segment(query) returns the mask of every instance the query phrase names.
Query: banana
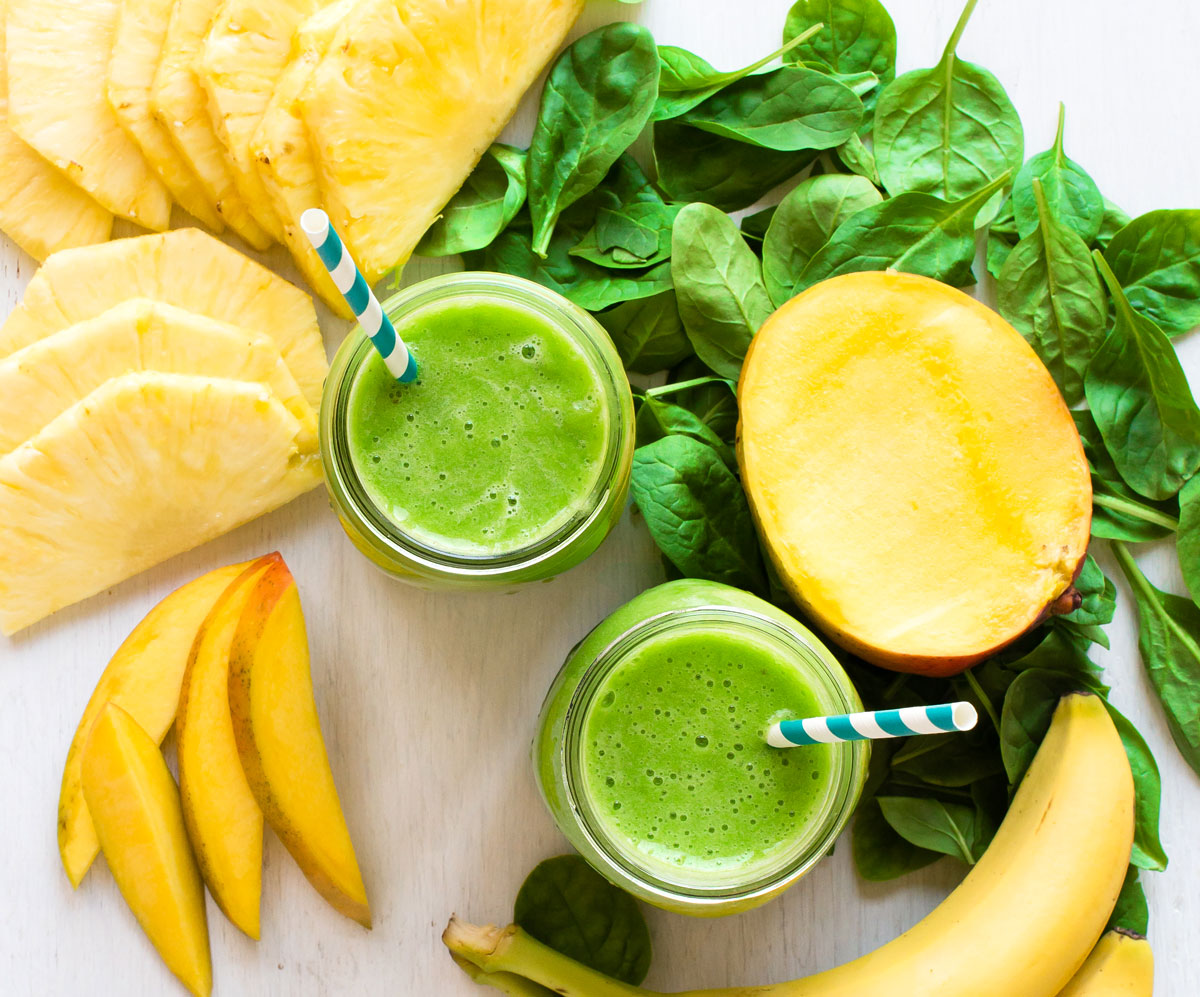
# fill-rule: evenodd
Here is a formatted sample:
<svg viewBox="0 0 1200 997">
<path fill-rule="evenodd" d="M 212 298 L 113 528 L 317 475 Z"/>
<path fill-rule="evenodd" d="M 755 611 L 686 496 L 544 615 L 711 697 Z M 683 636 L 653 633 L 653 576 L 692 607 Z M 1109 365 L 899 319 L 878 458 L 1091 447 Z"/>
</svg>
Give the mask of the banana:
<svg viewBox="0 0 1200 997">
<path fill-rule="evenodd" d="M 1054 997 L 1068 984 L 1100 936 L 1119 893 L 1128 864 L 1134 828 L 1132 776 L 1122 744 L 1101 700 L 1082 692 L 1061 699 L 1048 732 L 990 848 L 955 891 L 925 919 L 888 944 L 852 962 L 813 976 L 768 986 L 692 991 L 677 997 L 886 997 Z M 542 945 L 517 928 L 477 928 L 453 918 L 443 938 L 452 953 L 473 963 L 485 973 L 509 973 L 527 977 L 566 997 L 645 997 L 652 992 L 603 977 Z"/>
<path fill-rule="evenodd" d="M 1059 997 L 1151 997 L 1153 989 L 1154 964 L 1151 947 L 1144 938 L 1115 929 L 1104 934 L 1078 972 L 1060 993 Z"/>
</svg>

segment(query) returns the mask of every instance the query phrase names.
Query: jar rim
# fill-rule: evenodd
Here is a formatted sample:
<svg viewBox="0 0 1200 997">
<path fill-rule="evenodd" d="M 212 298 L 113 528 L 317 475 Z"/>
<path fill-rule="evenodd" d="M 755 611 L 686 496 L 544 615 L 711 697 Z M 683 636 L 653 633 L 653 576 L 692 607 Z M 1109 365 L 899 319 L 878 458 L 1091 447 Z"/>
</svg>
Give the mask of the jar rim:
<svg viewBox="0 0 1200 997">
<path fill-rule="evenodd" d="M 467 580 L 501 580 L 518 572 L 525 573 L 554 560 L 592 529 L 597 520 L 605 515 L 633 446 L 632 399 L 622 363 L 607 333 L 591 315 L 557 293 L 532 281 L 506 274 L 470 271 L 438 275 L 398 291 L 382 303 L 383 310 L 393 319 L 450 299 L 483 295 L 515 302 L 530 309 L 571 338 L 601 382 L 608 420 L 604 458 L 579 513 L 533 543 L 499 552 L 477 555 L 442 550 L 403 531 L 369 496 L 352 461 L 349 447 L 347 409 L 356 377 L 374 349 L 360 326 L 355 328 L 338 350 L 326 382 L 321 410 L 321 449 L 326 481 L 342 514 L 369 542 L 422 575 L 450 575 Z"/>
<path fill-rule="evenodd" d="M 822 801 L 780 859 L 747 883 L 717 876 L 710 886 L 694 881 L 672 881 L 644 863 L 639 865 L 629 849 L 623 849 L 597 817 L 584 785 L 582 731 L 596 695 L 607 677 L 626 659 L 630 651 L 648 639 L 680 627 L 719 626 L 725 630 L 742 628 L 760 637 L 773 638 L 793 652 L 788 658 L 803 670 L 805 678 L 820 688 L 818 699 L 831 712 L 851 712 L 862 708 L 855 689 L 836 659 L 801 625 L 788 626 L 772 617 L 747 608 L 713 604 L 670 609 L 642 619 L 617 636 L 595 655 L 575 686 L 564 713 L 558 761 L 567 802 L 591 851 L 599 858 L 609 879 L 627 884 L 650 902 L 666 906 L 719 909 L 731 903 L 750 903 L 773 895 L 805 874 L 831 848 L 855 806 L 865 777 L 869 746 L 863 740 L 832 745 L 832 766 Z"/>
</svg>

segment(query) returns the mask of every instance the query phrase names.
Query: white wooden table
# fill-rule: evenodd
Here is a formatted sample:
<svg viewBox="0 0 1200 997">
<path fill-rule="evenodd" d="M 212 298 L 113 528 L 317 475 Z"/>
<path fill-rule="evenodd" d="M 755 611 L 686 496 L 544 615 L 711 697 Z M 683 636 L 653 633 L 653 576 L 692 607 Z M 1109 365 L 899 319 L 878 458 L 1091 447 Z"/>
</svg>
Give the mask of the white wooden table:
<svg viewBox="0 0 1200 997">
<path fill-rule="evenodd" d="M 479 992 L 451 963 L 438 939 L 449 914 L 507 922 L 518 885 L 536 861 L 566 849 L 536 794 L 527 751 L 541 698 L 567 649 L 601 617 L 662 576 L 645 530 L 628 516 L 596 556 L 563 578 L 510 595 L 436 595 L 409 588 L 378 575 L 345 541 L 322 493 L 313 493 L 289 507 L 63 613 L 14 641 L 0 640 L 0 993 L 6 996 L 182 994 L 127 911 L 102 861 L 74 893 L 60 869 L 55 840 L 56 802 L 63 759 L 78 717 L 109 654 L 158 598 L 206 569 L 279 548 L 298 578 L 308 617 L 322 723 L 372 902 L 376 929 L 368 933 L 337 915 L 316 896 L 277 840 L 267 836 L 262 942 L 247 941 L 209 904 L 216 992 L 227 995 L 415 995 L 469 997 Z M 1200 206 L 1194 45 L 1200 30 L 1200 9 L 1188 0 L 983 0 L 960 47 L 960 55 L 989 66 L 1006 85 L 1026 124 L 1028 152 L 1045 149 L 1052 139 L 1058 99 L 1067 102 L 1067 150 L 1090 170 L 1104 192 L 1133 215 L 1152 208 Z M 868 886 L 854 876 L 846 846 L 780 900 L 747 915 L 710 922 L 650 912 L 657 957 L 648 984 L 664 989 L 771 982 L 841 963 L 897 935 L 935 905 L 965 871 L 949 860 L 893 884 Z M 1115 702 L 1146 732 L 1164 774 L 1163 839 L 1173 861 L 1168 873 L 1147 876 L 1160 995 L 1200 994 L 1200 916 L 1199 781 L 1177 756 L 1137 661 L 1130 597 L 1119 579 L 1120 607 L 1106 664 Z M 594 0 L 579 30 L 621 17 L 642 19 L 663 42 L 689 46 L 722 68 L 740 66 L 776 47 L 788 0 L 647 0 L 643 9 Z M 934 64 L 959 12 L 959 0 L 889 0 L 899 31 L 902 69 Z M 0 238 L 0 315 L 17 302 L 34 264 Z M 1169 549 L 1146 549 L 1143 558 L 1153 581 L 1183 592 Z M 1200 387 L 1200 335 L 1182 345 L 1183 360 Z M 510 134 L 527 140 L 532 114 L 528 101 Z M 327 321 L 331 351 L 346 327 Z M 279 253 L 268 261 L 291 274 Z"/>
</svg>

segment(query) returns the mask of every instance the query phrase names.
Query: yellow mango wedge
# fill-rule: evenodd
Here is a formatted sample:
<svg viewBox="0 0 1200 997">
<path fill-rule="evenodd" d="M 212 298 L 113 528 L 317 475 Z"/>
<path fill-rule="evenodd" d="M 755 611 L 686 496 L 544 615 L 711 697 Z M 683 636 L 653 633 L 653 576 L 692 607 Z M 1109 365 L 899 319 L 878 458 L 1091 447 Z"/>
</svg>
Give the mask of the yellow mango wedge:
<svg viewBox="0 0 1200 997">
<path fill-rule="evenodd" d="M 84 792 L 107 862 L 124 898 L 167 965 L 192 994 L 205 997 L 212 992 L 212 974 L 203 885 L 186 835 L 178 790 L 155 741 L 120 707 L 110 703 L 100 714 L 84 748 L 82 770 Z"/>
<path fill-rule="evenodd" d="M 366 893 L 328 759 L 313 696 L 305 622 L 295 581 L 281 558 L 261 576 L 238 625 L 230 654 L 229 699 L 234 735 L 247 780 L 265 818 L 317 891 L 339 912 L 370 929 L 371 919 Z"/>
<path fill-rule="evenodd" d="M 58 808 L 58 843 L 63 865 L 72 886 L 77 887 L 99 851 L 100 843 L 82 791 L 82 752 L 96 720 L 111 702 L 119 706 L 154 740 L 160 743 L 174 722 L 183 677 L 198 630 L 222 592 L 247 568 L 248 562 L 219 568 L 172 592 L 151 611 L 121 645 L 105 669 L 84 712 L 68 750 Z"/>
<path fill-rule="evenodd" d="M 183 680 L 176 723 L 180 786 L 184 819 L 204 881 L 220 909 L 243 932 L 257 940 L 260 934 L 260 908 L 262 875 L 263 817 L 244 775 L 233 734 L 228 699 L 229 652 L 238 623 L 259 578 L 280 555 L 257 559 L 227 587 L 205 620 L 194 643 Z"/>
</svg>

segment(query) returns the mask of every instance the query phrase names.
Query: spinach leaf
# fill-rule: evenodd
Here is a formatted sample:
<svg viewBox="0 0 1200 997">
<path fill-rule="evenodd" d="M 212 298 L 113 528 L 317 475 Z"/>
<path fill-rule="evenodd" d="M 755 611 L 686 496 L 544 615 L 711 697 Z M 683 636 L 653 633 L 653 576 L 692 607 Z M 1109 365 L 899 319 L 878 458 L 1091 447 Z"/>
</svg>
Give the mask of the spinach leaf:
<svg viewBox="0 0 1200 997">
<path fill-rule="evenodd" d="M 696 203 L 685 206 L 675 221 L 672 254 L 672 267 L 680 313 L 689 338 L 698 356 L 715 372 L 736 380 L 751 339 L 774 310 L 762 280 L 758 259 L 742 238 L 734 222 L 721 211 L 707 204 Z"/>
<path fill-rule="evenodd" d="M 949 803 L 935 798 L 889 795 L 876 798 L 886 821 L 901 837 L 920 848 L 951 855 L 969 864 L 975 864 L 983 854 L 995 833 L 996 827 L 988 817 L 976 807 L 958 803 Z"/>
<path fill-rule="evenodd" d="M 892 757 L 892 769 L 913 777 L 928 785 L 946 788 L 963 788 L 995 774 L 1003 774 L 1004 768 L 996 749 L 995 733 L 985 722 L 968 733 L 925 736 L 910 739 Z"/>
<path fill-rule="evenodd" d="M 879 0 L 798 0 L 790 10 L 784 28 L 784 41 L 805 35 L 803 43 L 788 54 L 788 61 L 820 64 L 840 73 L 870 72 L 886 83 L 894 79 L 897 44 L 896 29 L 890 16 Z M 823 24 L 823 30 L 812 35 L 812 28 Z"/>
<path fill-rule="evenodd" d="M 1108 635 L 1102 628 L 1112 621 L 1116 605 L 1116 589 L 1112 581 L 1106 576 L 1093 557 L 1089 553 L 1074 586 L 1083 598 L 1080 606 L 1071 613 L 1053 617 L 1050 625 L 1054 628 L 1088 641 L 1109 647 Z"/>
<path fill-rule="evenodd" d="M 484 248 L 503 231 L 519 212 L 526 200 L 526 154 L 524 150 L 497 143 L 491 146 L 459 191 L 446 206 L 439 217 L 425 234 L 415 250 L 417 254 L 434 257 L 454 255 Z"/>
<path fill-rule="evenodd" d="M 1179 494 L 1180 515 L 1176 546 L 1179 564 L 1183 579 L 1194 602 L 1200 603 L 1200 476 L 1194 476 L 1185 483 Z"/>
<path fill-rule="evenodd" d="M 802 290 L 822 280 L 848 272 L 893 269 L 924 275 L 959 287 L 975 282 L 971 267 L 975 253 L 975 219 L 983 205 L 1008 182 L 1011 174 L 1005 173 L 972 194 L 958 201 L 947 202 L 925 193 L 903 194 L 859 211 L 844 222 L 806 266 L 795 289 Z"/>
<path fill-rule="evenodd" d="M 703 201 L 730 212 L 747 207 L 775 187 L 804 170 L 818 155 L 817 151 L 783 152 L 761 148 L 696 129 L 676 121 L 662 121 L 655 124 L 653 132 L 653 153 L 659 184 L 671 199 L 684 202 Z"/>
<path fill-rule="evenodd" d="M 1010 785 L 1016 787 L 1025 774 L 1049 728 L 1055 710 L 1062 696 L 1082 688 L 1076 674 L 1041 667 L 1024 669 L 1011 684 L 1005 697 L 1001 719 L 1001 754 Z"/>
<path fill-rule="evenodd" d="M 978 0 L 968 0 L 937 67 L 910 72 L 896 78 L 880 93 L 875 116 L 874 150 L 883 184 L 892 195 L 913 191 L 937 195 L 948 202 L 962 198 L 1007 172 L 1019 170 L 1023 160 L 1023 132 L 1019 117 L 1000 83 L 988 70 L 957 58 L 956 47 Z"/>
<path fill-rule="evenodd" d="M 681 205 L 649 201 L 638 201 L 626 207 L 618 208 L 601 207 L 597 213 L 595 224 L 570 251 L 571 255 L 586 259 L 598 265 L 614 269 L 640 268 L 660 263 L 669 258 L 672 227 Z"/>
<path fill-rule="evenodd" d="M 1168 859 L 1159 838 L 1159 825 L 1161 798 L 1161 779 L 1157 764 L 1149 747 L 1136 727 L 1107 701 L 1106 706 L 1121 739 L 1131 767 L 1135 789 L 1135 834 L 1130 863 L 1140 868 L 1161 871 L 1167 867 Z"/>
<path fill-rule="evenodd" d="M 794 37 L 778 50 L 740 70 L 721 72 L 695 53 L 673 46 L 658 46 L 660 64 L 659 90 L 651 121 L 665 120 L 681 115 L 729 85 L 763 68 L 773 61 L 782 57 L 819 30 L 819 26 L 813 26 L 802 36 Z"/>
<path fill-rule="evenodd" d="M 1085 378 L 1085 391 L 1088 404 L 1105 444 L 1123 480 L 1141 495 L 1161 501 L 1177 493 L 1186 479 L 1200 467 L 1200 414 L 1181 365 L 1169 340 L 1154 322 L 1133 310 L 1103 256 L 1096 252 L 1094 256 L 1112 295 L 1116 311 L 1115 327 L 1092 359 Z"/>
<path fill-rule="evenodd" d="M 564 855 L 541 862 L 524 881 L 515 901 L 514 922 L 538 940 L 559 952 L 587 966 L 634 986 L 643 981 L 649 969 L 652 953 L 649 932 L 638 904 L 630 895 L 612 885 L 577 855 Z"/>
<path fill-rule="evenodd" d="M 658 547 L 686 577 L 705 578 L 762 593 L 765 581 L 756 535 L 747 500 L 739 482 L 714 449 L 688 436 L 670 435 L 635 451 L 631 490 L 636 502 Z"/>
<path fill-rule="evenodd" d="M 1149 916 L 1148 905 L 1144 890 L 1139 880 L 1139 870 L 1131 865 L 1128 870 L 1114 909 L 1110 917 L 1106 930 L 1120 930 L 1141 937 L 1147 935 Z"/>
<path fill-rule="evenodd" d="M 1072 230 L 1086 243 L 1092 243 L 1099 234 L 1105 211 L 1104 201 L 1097 186 L 1083 168 L 1066 156 L 1063 144 L 1064 137 L 1065 107 L 1060 102 L 1057 132 L 1052 148 L 1030 158 L 1016 176 L 1012 195 L 1019 234 L 1023 238 L 1033 233 L 1048 213 L 1039 205 L 1033 187 L 1033 180 L 1040 180 L 1044 193 L 1044 199 L 1056 221 Z"/>
<path fill-rule="evenodd" d="M 851 848 L 857 871 L 862 878 L 874 882 L 891 880 L 925 867 L 942 857 L 939 852 L 916 846 L 898 834 L 886 820 L 877 800 L 870 797 L 856 809 L 851 835 Z"/>
<path fill-rule="evenodd" d="M 640 448 L 672 434 L 691 437 L 715 450 L 730 469 L 736 472 L 737 465 L 733 450 L 704 422 L 691 411 L 681 406 L 647 394 L 642 399 L 639 405 L 636 418 L 636 440 Z"/>
<path fill-rule="evenodd" d="M 646 390 L 646 394 L 655 397 L 669 396 L 674 403 L 691 411 L 723 441 L 731 446 L 735 438 L 738 414 L 734 383 L 728 379 L 710 376 L 703 376 Z"/>
<path fill-rule="evenodd" d="M 753 213 L 742 217 L 740 229 L 742 235 L 749 242 L 762 243 L 771 221 L 777 209 L 777 205 L 772 205 Z"/>
<path fill-rule="evenodd" d="M 1084 377 L 1091 359 L 1106 337 L 1108 313 L 1107 301 L 1086 242 L 1059 218 L 1059 207 L 1050 202 L 1041 179 L 1035 176 L 1031 181 L 1036 223 L 1008 255 L 998 278 L 997 295 L 999 312 L 1029 341 L 1054 378 L 1069 406 L 1077 405 L 1084 397 Z M 1014 189 L 1014 203 L 1022 210 Z"/>
<path fill-rule="evenodd" d="M 682 116 L 681 123 L 723 137 L 778 151 L 818 150 L 836 147 L 853 135 L 863 116 L 862 102 L 849 87 L 819 71 L 800 67 L 786 67 L 763 74 L 744 78 L 726 87 Z"/>
<path fill-rule="evenodd" d="M 1104 211 L 1099 232 L 1091 245 L 1103 251 L 1107 248 L 1115 234 L 1127 225 L 1131 220 L 1127 213 L 1107 198 L 1102 198 L 1104 206 Z"/>
<path fill-rule="evenodd" d="M 1105 258 L 1134 308 L 1149 318 L 1169 336 L 1181 334 L 1200 324 L 1200 210 L 1158 210 L 1139 216 L 1117 232 L 1104 251 Z"/>
<path fill-rule="evenodd" d="M 877 164 L 872 150 L 866 146 L 861 138 L 857 134 L 852 136 L 835 150 L 842 164 L 852 173 L 867 179 L 877 188 L 881 182 L 879 177 Z"/>
<path fill-rule="evenodd" d="M 996 216 L 988 226 L 986 253 L 986 267 L 993 278 L 998 280 L 1003 266 L 1012 250 L 1019 241 L 1011 196 L 1002 203 Z"/>
<path fill-rule="evenodd" d="M 1200 609 L 1188 599 L 1161 591 L 1148 581 L 1122 542 L 1112 542 L 1112 549 L 1136 597 L 1139 622 L 1138 644 L 1141 657 L 1153 687 L 1166 715 L 1173 738 L 1180 752 L 1191 767 L 1200 774 Z"/>
<path fill-rule="evenodd" d="M 533 248 L 540 257 L 547 254 L 556 222 L 563 211 L 597 186 L 620 156 L 632 144 L 649 119 L 657 96 L 658 56 L 653 37 L 643 26 L 619 21 L 584 36 L 569 47 L 553 66 L 545 87 L 529 153 L 528 168 L 529 200 L 534 229 Z"/>
<path fill-rule="evenodd" d="M 668 291 L 653 296 L 625 302 L 595 316 L 609 333 L 626 369 L 634 372 L 650 374 L 673 366 L 694 353 L 679 315 L 674 292 Z"/>
<path fill-rule="evenodd" d="M 763 252 L 763 272 L 765 284 L 774 304 L 778 307 L 790 298 L 802 272 L 813 256 L 829 239 L 842 222 L 857 212 L 882 201 L 880 193 L 869 181 L 861 177 L 838 174 L 828 174 L 804 180 L 782 200 L 772 218 L 764 239 Z"/>
<path fill-rule="evenodd" d="M 1124 483 L 1106 448 L 1092 414 L 1086 410 L 1074 410 L 1073 414 L 1092 473 L 1093 503 L 1092 535 L 1097 537 L 1138 542 L 1160 539 L 1179 528 L 1178 503 L 1174 498 L 1158 503 L 1150 503 L 1140 497 Z"/>
</svg>

